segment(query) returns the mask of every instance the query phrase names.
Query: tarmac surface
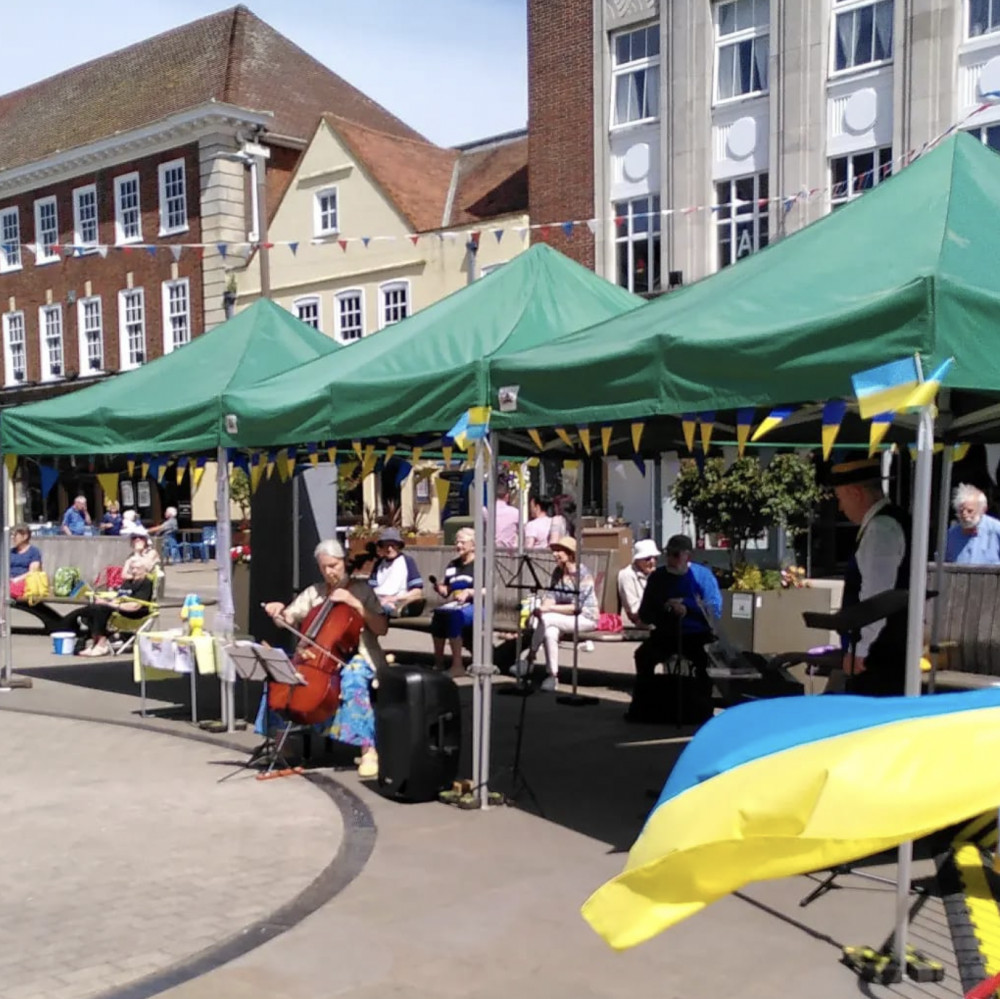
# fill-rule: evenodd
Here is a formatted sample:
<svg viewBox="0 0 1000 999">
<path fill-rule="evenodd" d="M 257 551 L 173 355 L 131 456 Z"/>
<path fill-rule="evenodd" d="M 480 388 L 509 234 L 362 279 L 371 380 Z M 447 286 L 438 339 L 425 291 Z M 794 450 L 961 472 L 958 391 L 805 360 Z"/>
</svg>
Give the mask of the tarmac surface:
<svg viewBox="0 0 1000 999">
<path fill-rule="evenodd" d="M 296 777 L 260 782 L 243 775 L 218 783 L 257 741 L 250 732 L 212 736 L 187 722 L 188 680 L 151 684 L 153 717 L 140 720 L 130 661 L 54 658 L 49 638 L 24 634 L 14 637 L 16 673 L 32 678 L 33 688 L 0 693 L 0 796 L 8 803 L 0 881 L 0 999 L 169 996 L 173 999 L 290 999 L 294 996 L 540 998 L 709 997 L 737 991 L 742 997 L 961 996 L 944 908 L 936 895 L 913 896 L 912 943 L 945 964 L 949 974 L 940 985 L 869 986 L 838 963 L 842 944 L 881 946 L 893 930 L 895 889 L 849 875 L 805 909 L 798 902 L 817 882 L 809 876 L 753 885 L 632 951 L 615 954 L 584 924 L 578 909 L 590 892 L 619 871 L 652 801 L 691 732 L 668 726 L 629 726 L 622 720 L 631 647 L 611 644 L 580 655 L 580 680 L 599 702 L 585 709 L 559 706 L 551 695 L 494 698 L 494 788 L 513 794 L 513 806 L 466 813 L 438 803 L 404 805 L 385 799 L 344 758 Z M 205 567 L 169 568 L 168 592 L 210 594 L 214 578 Z M 430 647 L 429 636 L 392 631 L 383 644 L 402 662 L 418 661 Z M 217 684 L 202 676 L 198 693 L 202 716 L 218 717 Z M 466 756 L 461 772 L 468 774 L 469 681 L 460 679 Z M 894 878 L 892 857 L 880 857 L 859 869 Z M 933 889 L 934 863 L 919 856 L 914 874 Z M 524 737 L 518 775 L 511 773 L 519 725 Z"/>
</svg>

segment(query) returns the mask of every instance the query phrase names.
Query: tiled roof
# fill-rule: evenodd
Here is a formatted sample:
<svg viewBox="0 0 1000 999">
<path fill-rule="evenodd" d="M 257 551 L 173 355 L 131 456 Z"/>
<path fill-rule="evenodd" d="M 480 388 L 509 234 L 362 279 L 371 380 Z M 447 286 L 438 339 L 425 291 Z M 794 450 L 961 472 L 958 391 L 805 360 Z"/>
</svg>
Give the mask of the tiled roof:
<svg viewBox="0 0 1000 999">
<path fill-rule="evenodd" d="M 457 150 L 441 148 L 427 141 L 399 137 L 352 123 L 329 113 L 325 119 L 345 143 L 354 157 L 365 169 L 405 218 L 415 233 L 441 228 L 452 179 L 454 165 L 459 156 Z"/>
<path fill-rule="evenodd" d="M 0 171 L 37 161 L 53 154 L 151 124 L 162 119 L 213 100 L 256 111 L 274 112 L 270 131 L 307 140 L 323 111 L 332 109 L 342 117 L 398 137 L 422 141 L 419 134 L 318 62 L 241 5 L 190 23 L 0 97 Z"/>
<path fill-rule="evenodd" d="M 462 153 L 458 163 L 458 176 L 449 225 L 471 224 L 481 220 L 528 210 L 528 152 L 527 137 L 523 136 L 485 148 L 472 149 Z"/>
<path fill-rule="evenodd" d="M 464 150 L 443 148 L 426 141 L 399 137 L 355 124 L 328 113 L 324 118 L 417 233 L 455 225 L 464 225 L 510 213 L 527 211 L 527 138 L 523 137 Z"/>
</svg>

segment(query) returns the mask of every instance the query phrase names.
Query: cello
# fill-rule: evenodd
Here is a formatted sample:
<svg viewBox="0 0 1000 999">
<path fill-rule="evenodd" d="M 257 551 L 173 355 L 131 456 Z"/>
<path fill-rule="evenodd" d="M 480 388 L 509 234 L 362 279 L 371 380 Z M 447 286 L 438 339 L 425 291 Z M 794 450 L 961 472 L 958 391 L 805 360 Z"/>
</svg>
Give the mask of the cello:
<svg viewBox="0 0 1000 999">
<path fill-rule="evenodd" d="M 364 617 L 346 604 L 327 599 L 309 612 L 303 622 L 301 633 L 279 617 L 274 619 L 279 625 L 293 632 L 300 640 L 291 662 L 303 684 L 269 683 L 268 688 L 268 707 L 296 723 L 311 724 L 322 722 L 334 715 L 340 703 L 340 668 L 357 650 L 364 625 Z"/>
</svg>

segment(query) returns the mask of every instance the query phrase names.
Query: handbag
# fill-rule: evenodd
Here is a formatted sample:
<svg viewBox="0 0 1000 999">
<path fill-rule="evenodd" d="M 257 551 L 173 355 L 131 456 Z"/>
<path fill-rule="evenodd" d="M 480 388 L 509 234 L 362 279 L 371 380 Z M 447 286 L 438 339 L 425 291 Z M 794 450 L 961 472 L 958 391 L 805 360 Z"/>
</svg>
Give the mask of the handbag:
<svg viewBox="0 0 1000 999">
<path fill-rule="evenodd" d="M 48 576 L 44 570 L 35 570 L 28 573 L 23 581 L 23 599 L 30 605 L 34 605 L 49 597 L 50 589 Z"/>
</svg>

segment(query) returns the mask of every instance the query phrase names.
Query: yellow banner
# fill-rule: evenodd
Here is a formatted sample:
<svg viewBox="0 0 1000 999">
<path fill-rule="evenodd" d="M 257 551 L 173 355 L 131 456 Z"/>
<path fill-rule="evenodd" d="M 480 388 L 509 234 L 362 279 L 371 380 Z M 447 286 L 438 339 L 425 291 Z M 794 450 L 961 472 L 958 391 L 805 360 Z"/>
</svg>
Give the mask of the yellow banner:
<svg viewBox="0 0 1000 999">
<path fill-rule="evenodd" d="M 575 445 L 572 436 L 567 432 L 565 428 L 560 427 L 556 427 L 555 432 L 559 439 L 563 441 L 568 447 L 573 448 Z"/>
<path fill-rule="evenodd" d="M 335 465 L 337 457 L 337 448 L 333 446 L 326 448 L 327 452 L 328 460 L 331 465 Z"/>
<path fill-rule="evenodd" d="M 600 429 L 601 437 L 601 441 L 603 454 L 606 456 L 609 450 L 613 431 L 613 428 L 609 426 L 605 426 Z"/>
<path fill-rule="evenodd" d="M 591 441 L 590 432 L 588 428 L 583 427 L 578 429 L 579 436 L 586 455 L 591 456 Z"/>
<path fill-rule="evenodd" d="M 129 458 L 126 462 L 126 466 L 129 478 L 131 478 L 134 476 L 135 464 L 136 464 L 134 458 Z"/>
<path fill-rule="evenodd" d="M 195 461 L 191 471 L 192 494 L 196 493 L 200 486 L 205 470 L 204 465 L 200 465 Z"/>
<path fill-rule="evenodd" d="M 352 446 L 355 452 L 359 459 L 363 458 L 363 454 L 362 445 L 360 440 L 352 440 Z"/>
<path fill-rule="evenodd" d="M 422 447 L 414 447 L 412 450 L 411 460 L 412 464 L 416 465 L 420 460 L 422 453 Z"/>
<path fill-rule="evenodd" d="M 177 486 L 181 486 L 187 467 L 185 458 L 179 458 L 176 463 L 175 468 L 175 479 Z"/>
<path fill-rule="evenodd" d="M 287 455 L 285 450 L 281 449 L 276 453 L 275 461 L 280 481 L 284 483 L 288 481 L 290 477 Z"/>
<path fill-rule="evenodd" d="M 544 448 L 541 436 L 537 429 L 529 429 L 527 432 L 530 438 L 538 450 L 543 450 Z"/>
<path fill-rule="evenodd" d="M 274 452 L 268 452 L 266 461 L 265 470 L 266 478 L 269 482 L 272 477 L 276 462 L 276 457 Z"/>
<path fill-rule="evenodd" d="M 631 436 L 634 451 L 638 452 L 644 428 L 644 423 L 641 422 L 631 423 Z"/>
<path fill-rule="evenodd" d="M 439 475 L 435 479 L 434 485 L 439 507 L 439 511 L 443 511 L 446 504 L 450 489 L 451 481 Z"/>
<path fill-rule="evenodd" d="M 707 456 L 714 426 L 714 422 L 701 422 L 701 439 L 703 450 Z"/>
<path fill-rule="evenodd" d="M 450 465 L 452 457 L 453 451 L 452 446 L 446 445 L 442 447 L 442 452 L 443 460 L 446 466 Z"/>
<path fill-rule="evenodd" d="M 259 485 L 264 468 L 262 461 L 262 456 L 259 454 L 252 454 L 251 459 L 250 478 L 252 494 L 255 493 Z"/>
<path fill-rule="evenodd" d="M 391 444 L 386 447 L 385 452 L 384 459 L 385 463 L 389 462 L 393 456 L 396 450 L 396 446 Z"/>
</svg>

